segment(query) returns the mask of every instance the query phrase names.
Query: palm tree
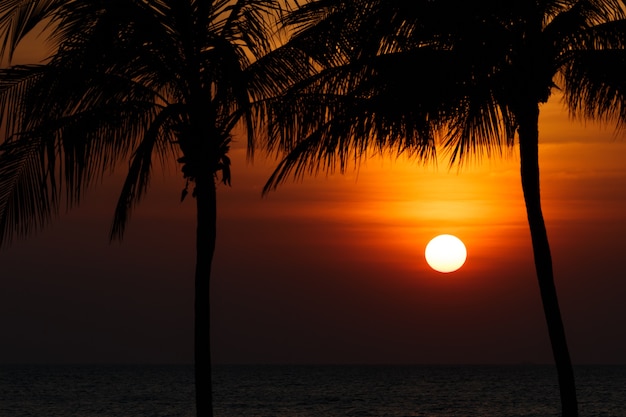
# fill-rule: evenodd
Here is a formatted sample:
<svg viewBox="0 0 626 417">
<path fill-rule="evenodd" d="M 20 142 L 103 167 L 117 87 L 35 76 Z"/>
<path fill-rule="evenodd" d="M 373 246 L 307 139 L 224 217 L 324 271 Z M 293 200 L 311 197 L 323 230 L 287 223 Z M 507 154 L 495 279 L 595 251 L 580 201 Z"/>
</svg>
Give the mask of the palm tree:
<svg viewBox="0 0 626 417">
<path fill-rule="evenodd" d="M 538 120 L 541 104 L 547 102 L 555 88 L 562 91 L 564 103 L 573 117 L 616 122 L 619 129 L 626 126 L 626 6 L 623 0 L 539 0 L 519 2 L 503 2 L 498 0 L 462 1 L 436 0 L 413 2 L 397 0 L 312 0 L 288 19 L 295 32 L 292 43 L 307 53 L 324 70 L 304 84 L 298 84 L 272 105 L 270 148 L 287 153 L 267 185 L 266 192 L 292 175 L 298 176 L 323 170 L 345 170 L 351 160 L 358 161 L 369 152 L 406 151 L 426 161 L 433 156 L 438 140 L 449 154 L 451 163 L 462 162 L 469 156 L 499 154 L 505 148 L 519 143 L 522 186 L 530 230 L 537 276 L 559 381 L 563 416 L 578 416 L 575 381 L 555 286 L 550 249 L 541 206 L 538 155 Z"/>
<path fill-rule="evenodd" d="M 119 161 L 128 161 L 128 171 L 115 212 L 110 239 L 121 238 L 133 207 L 142 199 L 148 188 L 155 159 L 180 162 L 185 184 L 181 200 L 188 194 L 188 184 L 192 183 L 197 210 L 195 289 L 195 371 L 197 416 L 212 416 L 210 333 L 210 276 L 216 236 L 216 187 L 218 182 L 230 184 L 229 146 L 233 129 L 241 125 L 247 132 L 249 153 L 253 152 L 256 123 L 253 118 L 252 103 L 278 91 L 294 77 L 306 74 L 307 61 L 294 59 L 287 50 L 267 56 L 267 52 L 274 49 L 273 36 L 282 5 L 276 0 L 3 0 L 0 5 L 0 61 L 11 59 L 21 39 L 36 28 L 44 27 L 43 33 L 55 49 L 52 55 L 42 64 L 8 66 L 0 70 L 0 126 L 4 131 L 4 139 L 0 144 L 0 244 L 7 244 L 16 236 L 28 235 L 46 225 L 63 206 L 74 206 L 80 202 L 85 188 L 97 184 L 102 176 L 123 165 Z"/>
</svg>

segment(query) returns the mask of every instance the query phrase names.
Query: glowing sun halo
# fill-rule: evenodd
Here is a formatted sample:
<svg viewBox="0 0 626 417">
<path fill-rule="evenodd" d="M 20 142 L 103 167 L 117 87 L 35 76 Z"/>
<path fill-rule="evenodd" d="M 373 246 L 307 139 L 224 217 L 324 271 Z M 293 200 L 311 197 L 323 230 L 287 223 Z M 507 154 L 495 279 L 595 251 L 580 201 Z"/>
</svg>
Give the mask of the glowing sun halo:
<svg viewBox="0 0 626 417">
<path fill-rule="evenodd" d="M 427 262 L 431 268 L 439 272 L 446 273 L 453 272 L 459 269 L 465 263 L 467 256 L 467 251 L 465 246 L 460 239 L 452 235 L 446 234 L 442 234 L 432 239 L 427 245 L 425 251 L 425 257 Z"/>
</svg>

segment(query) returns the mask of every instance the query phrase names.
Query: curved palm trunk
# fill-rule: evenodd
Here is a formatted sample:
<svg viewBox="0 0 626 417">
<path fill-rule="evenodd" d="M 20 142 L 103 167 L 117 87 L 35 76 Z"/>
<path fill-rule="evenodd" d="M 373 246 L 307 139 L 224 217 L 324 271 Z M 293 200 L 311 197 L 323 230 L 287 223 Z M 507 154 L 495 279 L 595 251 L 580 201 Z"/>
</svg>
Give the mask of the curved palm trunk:
<svg viewBox="0 0 626 417">
<path fill-rule="evenodd" d="M 522 187 L 531 235 L 535 266 L 546 320 L 558 376 L 563 417 L 578 417 L 578 410 L 574 376 L 554 282 L 552 262 L 549 244 L 544 220 L 541 207 L 538 154 L 538 124 L 539 108 L 536 103 L 530 103 L 519 116 L 519 133 Z"/>
<path fill-rule="evenodd" d="M 210 336 L 210 280 L 212 261 L 215 249 L 216 233 L 216 186 L 212 173 L 202 172 L 195 180 L 196 201 L 197 209 L 196 259 L 195 282 L 195 306 L 194 345 L 195 360 L 194 364 L 196 396 L 196 417 L 213 417 L 212 384 L 212 374 Z"/>
</svg>

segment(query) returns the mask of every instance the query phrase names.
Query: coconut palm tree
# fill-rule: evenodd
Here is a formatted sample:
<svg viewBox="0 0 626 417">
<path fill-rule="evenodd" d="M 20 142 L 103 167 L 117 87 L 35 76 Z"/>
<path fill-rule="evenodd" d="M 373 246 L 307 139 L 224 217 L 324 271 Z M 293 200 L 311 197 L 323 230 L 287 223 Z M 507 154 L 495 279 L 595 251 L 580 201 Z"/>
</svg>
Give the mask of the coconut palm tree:
<svg viewBox="0 0 626 417">
<path fill-rule="evenodd" d="M 297 85 L 272 105 L 270 149 L 286 152 L 285 157 L 266 185 L 267 192 L 292 175 L 299 176 L 324 170 L 345 170 L 351 161 L 358 161 L 371 151 L 409 152 L 426 161 L 433 155 L 439 142 L 449 154 L 451 163 L 462 162 L 469 156 L 498 154 L 508 147 L 519 144 L 522 186 L 531 236 L 536 272 L 559 381 L 563 416 L 578 416 L 574 376 L 556 291 L 549 243 L 541 206 L 538 155 L 538 119 L 541 105 L 548 101 L 555 88 L 562 91 L 564 104 L 573 117 L 615 122 L 618 128 L 626 127 L 626 4 L 621 0 L 541 0 L 506 2 L 494 0 L 462 1 L 440 0 L 405 2 L 398 0 L 312 0 L 287 20 L 294 28 L 293 44 L 305 51 L 323 70 L 306 83 Z"/>
<path fill-rule="evenodd" d="M 255 123 L 251 103 L 278 91 L 295 76 L 306 74 L 308 61 L 295 59 L 285 50 L 266 56 L 273 46 L 276 19 L 281 12 L 281 2 L 269 0 L 3 0 L 0 5 L 0 61 L 10 60 L 21 40 L 30 32 L 40 29 L 55 50 L 44 63 L 8 66 L 0 70 L 0 128 L 4 130 L 4 138 L 0 143 L 0 244 L 7 244 L 15 237 L 27 235 L 46 225 L 62 206 L 73 206 L 79 203 L 86 188 L 98 183 L 102 176 L 121 166 L 128 166 L 128 172 L 115 210 L 110 239 L 121 238 L 133 207 L 142 199 L 148 188 L 155 159 L 180 162 L 184 187 L 181 200 L 186 197 L 190 183 L 197 208 L 195 291 L 195 371 L 197 416 L 212 416 L 210 333 L 210 281 L 216 234 L 216 187 L 219 182 L 229 184 L 231 176 L 228 154 L 232 130 L 241 125 L 247 132 L 249 153 L 254 150 Z"/>
</svg>

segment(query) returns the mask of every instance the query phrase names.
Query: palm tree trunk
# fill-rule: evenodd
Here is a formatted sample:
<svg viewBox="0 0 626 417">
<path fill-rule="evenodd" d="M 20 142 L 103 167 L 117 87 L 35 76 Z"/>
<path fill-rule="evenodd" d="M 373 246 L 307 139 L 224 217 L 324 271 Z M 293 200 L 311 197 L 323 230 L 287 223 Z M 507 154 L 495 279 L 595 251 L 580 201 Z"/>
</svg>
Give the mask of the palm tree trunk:
<svg viewBox="0 0 626 417">
<path fill-rule="evenodd" d="M 195 276 L 195 315 L 194 336 L 195 360 L 194 364 L 196 396 L 196 417 L 213 417 L 212 384 L 212 373 L 210 335 L 210 279 L 212 262 L 215 248 L 216 234 L 216 186 L 212 173 L 203 172 L 196 177 L 195 184 L 197 212 L 197 223 L 196 248 L 197 252 Z"/>
<path fill-rule="evenodd" d="M 541 206 L 538 153 L 538 126 L 539 108 L 536 103 L 531 103 L 519 116 L 519 133 L 522 187 L 530 230 L 536 271 L 546 320 L 558 376 L 563 417 L 578 417 L 578 411 L 574 375 L 558 301 L 554 280 L 551 253 Z"/>
</svg>

